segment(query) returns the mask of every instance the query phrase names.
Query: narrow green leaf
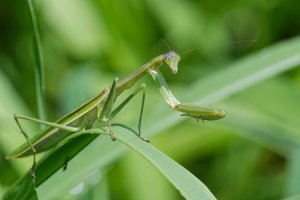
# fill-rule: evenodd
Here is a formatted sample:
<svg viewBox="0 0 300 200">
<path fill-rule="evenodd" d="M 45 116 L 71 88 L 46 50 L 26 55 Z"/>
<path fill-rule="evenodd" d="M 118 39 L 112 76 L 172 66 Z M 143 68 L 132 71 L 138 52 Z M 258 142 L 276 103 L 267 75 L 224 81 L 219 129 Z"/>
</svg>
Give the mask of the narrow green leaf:
<svg viewBox="0 0 300 200">
<path fill-rule="evenodd" d="M 130 131 L 123 128 L 114 126 L 114 132 L 116 139 L 126 145 L 140 154 L 155 166 L 180 192 L 182 196 L 189 200 L 208 199 L 216 199 L 213 195 L 205 185 L 197 178 L 187 170 L 183 167 L 151 145 L 143 141 Z M 87 133 L 96 134 L 100 134 L 104 131 L 97 129 L 89 129 L 91 130 L 82 131 L 77 134 L 85 134 Z M 47 166 L 54 162 L 47 159 L 45 163 L 42 164 L 45 166 Z M 105 141 L 114 145 L 119 145 L 118 143 L 109 141 Z M 40 173 L 47 173 L 48 169 L 44 168 Z M 66 152 L 60 149 L 58 154 L 64 154 Z M 71 141 L 77 138 L 78 140 L 78 137 L 74 137 Z M 39 174 L 37 168 L 37 177 Z M 65 145 L 60 148 L 64 149 Z M 85 135 L 80 135 L 80 138 Z M 106 134 L 110 134 L 107 131 Z M 86 163 L 83 160 L 82 163 Z M 55 151 L 54 154 L 57 154 Z"/>
<path fill-rule="evenodd" d="M 36 191 L 34 187 L 33 178 L 28 174 L 14 184 L 13 189 L 12 189 L 3 196 L 3 200 L 36 200 L 38 199 Z"/>
<path fill-rule="evenodd" d="M 281 199 L 283 200 L 299 200 L 300 198 L 300 194 L 296 195 L 295 195 L 285 198 Z"/>
<path fill-rule="evenodd" d="M 150 144 L 146 143 L 127 130 L 123 129 L 119 127 L 115 127 L 114 131 L 116 138 L 126 145 L 140 154 L 146 159 L 154 165 L 180 192 L 182 196 L 188 200 L 211 199 L 216 199 L 214 196 L 204 184 L 192 174 L 187 170 L 176 162 Z"/>
<path fill-rule="evenodd" d="M 47 120 L 46 101 L 46 91 L 44 70 L 44 66 L 43 62 L 41 45 L 37 22 L 36 17 L 34 6 L 32 0 L 27 0 L 28 8 L 29 8 L 30 18 L 32 28 L 33 38 L 33 44 L 35 60 L 35 80 L 36 96 L 38 112 L 39 119 L 43 120 Z M 40 126 L 43 127 L 43 125 Z"/>
<path fill-rule="evenodd" d="M 63 146 L 59 146 L 51 152 L 36 164 L 35 171 L 35 176 L 37 177 L 35 181 L 35 187 L 37 187 L 46 180 L 54 173 L 67 163 L 66 162 L 68 159 L 73 157 L 96 137 L 98 135 L 88 134 L 83 135 L 78 136 L 80 137 L 75 137 L 71 139 Z M 6 192 L 5 196 L 10 197 L 6 199 L 8 200 L 12 196 L 17 196 L 21 195 L 26 192 L 28 193 L 27 199 L 33 198 L 36 194 L 31 192 L 33 185 L 28 183 L 30 179 L 32 182 L 32 178 L 33 177 L 29 176 L 29 172 L 28 172 Z"/>
<path fill-rule="evenodd" d="M 148 143 L 144 142 L 131 132 L 123 128 L 119 127 L 115 127 L 114 130 L 115 137 L 120 141 L 139 153 L 145 158 L 153 164 L 157 169 L 161 171 L 164 176 L 176 187 L 185 198 L 189 200 L 206 199 L 216 199 L 213 195 L 204 184 L 187 170 L 170 158 L 158 150 Z M 86 131 L 78 132 L 81 134 L 85 133 L 84 135 L 80 135 L 69 140 L 66 144 L 61 146 L 51 153 L 45 158 L 37 164 L 36 171 L 37 180 L 36 181 L 36 185 L 38 186 L 63 165 L 65 164 L 66 156 L 74 157 L 77 153 L 80 148 L 75 144 L 82 146 L 83 142 L 81 141 L 86 140 L 88 144 L 97 134 L 103 133 L 103 131 L 96 129 L 92 129 Z M 111 144 L 115 142 L 107 141 Z M 93 134 L 85 134 L 87 133 L 95 133 Z M 46 197 L 42 196 L 43 200 Z M 23 181 L 21 178 L 21 184 Z M 19 186 L 14 188 L 21 187 Z M 14 190 L 10 190 L 10 192 Z"/>
<path fill-rule="evenodd" d="M 198 102 L 204 104 L 211 104 L 217 101 L 225 98 L 240 91 L 266 80 L 279 74 L 299 66 L 300 62 L 300 37 L 295 37 L 295 38 L 281 42 L 261 50 L 234 63 L 218 71 L 217 72 L 199 80 L 192 88 L 193 94 L 193 98 L 195 98 L 194 92 L 199 99 Z"/>
<path fill-rule="evenodd" d="M 300 170 L 299 172 L 300 164 L 300 146 L 298 143 L 298 146 L 292 149 L 290 155 L 288 159 L 288 167 L 287 171 L 288 171 L 287 179 L 286 196 L 297 195 L 299 195 L 300 191 L 299 192 L 300 178 Z"/>
</svg>

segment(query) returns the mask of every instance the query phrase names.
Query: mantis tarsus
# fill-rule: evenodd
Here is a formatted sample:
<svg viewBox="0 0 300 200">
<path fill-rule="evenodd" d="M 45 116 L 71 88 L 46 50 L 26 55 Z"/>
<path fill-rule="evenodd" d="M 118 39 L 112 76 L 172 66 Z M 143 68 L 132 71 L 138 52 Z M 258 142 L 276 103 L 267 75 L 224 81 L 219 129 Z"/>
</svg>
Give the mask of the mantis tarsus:
<svg viewBox="0 0 300 200">
<path fill-rule="evenodd" d="M 111 130 L 111 121 L 126 104 L 137 94 L 141 91 L 143 92 L 142 102 L 138 126 L 138 135 L 141 139 L 141 123 L 145 97 L 145 85 L 143 84 L 136 88 L 120 105 L 113 109 L 113 106 L 118 96 L 124 91 L 132 87 L 135 83 L 135 82 L 148 73 L 152 76 L 166 102 L 173 110 L 181 112 L 185 116 L 189 116 L 197 119 L 198 120 L 215 120 L 223 118 L 226 115 L 224 111 L 214 108 L 182 103 L 178 100 L 175 97 L 169 88 L 163 76 L 159 70 L 160 66 L 165 63 L 173 74 L 176 74 L 178 70 L 178 63 L 180 60 L 180 56 L 173 51 L 169 52 L 156 57 L 120 81 L 116 78 L 113 82 L 112 86 L 103 90 L 97 95 L 72 112 L 64 116 L 60 119 L 53 123 L 18 114 L 14 114 L 14 118 L 21 132 L 25 137 L 27 142 L 25 143 L 9 155 L 8 154 L 7 159 L 23 157 L 33 155 L 33 165 L 31 169 L 31 174 L 34 178 L 35 154 L 51 149 L 56 145 L 73 134 L 83 129 L 87 130 L 92 127 L 96 128 L 100 128 L 105 126 L 109 126 L 110 134 L 113 141 L 115 139 Z M 20 123 L 20 119 L 26 120 L 49 126 L 49 128 L 41 133 L 30 139 L 23 129 Z"/>
</svg>

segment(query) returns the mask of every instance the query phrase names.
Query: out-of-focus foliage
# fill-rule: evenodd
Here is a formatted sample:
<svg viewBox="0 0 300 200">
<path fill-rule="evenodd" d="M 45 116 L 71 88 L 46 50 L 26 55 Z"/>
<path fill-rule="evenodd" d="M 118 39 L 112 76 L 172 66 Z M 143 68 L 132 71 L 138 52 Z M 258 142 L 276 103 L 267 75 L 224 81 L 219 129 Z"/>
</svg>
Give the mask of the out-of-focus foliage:
<svg viewBox="0 0 300 200">
<path fill-rule="evenodd" d="M 199 97 L 190 85 L 196 81 L 204 79 L 212 73 L 216 74 L 235 61 L 270 45 L 297 36 L 300 31 L 300 2 L 292 0 L 260 1 L 210 1 L 148 0 L 144 1 L 100 0 L 44 0 L 35 2 L 42 43 L 43 54 L 46 67 L 47 97 L 49 120 L 53 121 L 63 114 L 70 111 L 101 90 L 111 84 L 114 77 L 123 77 L 159 54 L 166 52 L 168 48 L 160 39 L 166 40 L 171 49 L 181 54 L 182 58 L 178 75 L 174 76 L 163 70 L 175 94 L 188 94 L 191 100 Z M 297 68 L 247 89 L 243 89 L 238 93 L 214 104 L 227 110 L 227 117 L 222 121 L 199 124 L 190 119 L 181 122 L 155 136 L 150 142 L 179 162 L 206 184 L 218 199 L 277 199 L 300 194 L 300 175 L 299 170 L 300 146 L 298 146 L 300 125 L 299 117 L 300 83 L 299 71 Z M 7 162 L 3 156 L 22 143 L 23 139 L 13 120 L 13 113 L 20 113 L 35 116 L 37 112 L 35 98 L 32 41 L 32 35 L 26 1 L 15 1 L 1 0 L 0 5 L 0 105 L 0 194 L 12 185 L 30 166 L 31 158 Z M 182 199 L 176 190 L 151 166 L 135 154 L 131 153 L 101 171 L 88 172 L 85 182 L 85 192 L 75 195 L 82 189 L 80 184 L 67 194 L 57 194 L 61 199 L 70 198 L 119 199 Z M 143 78 L 147 85 L 145 120 L 159 112 L 156 108 L 164 103 L 151 79 Z M 115 121 L 136 126 L 139 111 L 136 107 L 140 102 L 138 98 L 126 108 Z M 46 186 L 38 192 L 56 193 Z M 34 130 L 27 122 L 28 130 Z M 69 189 L 75 186 L 70 184 Z"/>
</svg>

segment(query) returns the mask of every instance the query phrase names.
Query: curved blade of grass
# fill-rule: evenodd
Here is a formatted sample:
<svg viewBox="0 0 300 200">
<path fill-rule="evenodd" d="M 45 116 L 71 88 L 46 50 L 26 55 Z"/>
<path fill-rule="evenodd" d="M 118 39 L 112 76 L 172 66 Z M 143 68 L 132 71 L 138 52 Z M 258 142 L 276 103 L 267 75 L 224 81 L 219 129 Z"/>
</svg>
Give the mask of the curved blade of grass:
<svg viewBox="0 0 300 200">
<path fill-rule="evenodd" d="M 288 158 L 287 168 L 287 176 L 288 176 L 287 180 L 286 192 L 286 196 L 298 195 L 298 200 L 300 196 L 299 187 L 300 182 L 299 180 L 300 174 L 299 170 L 300 164 L 300 147 L 299 142 L 297 147 L 293 148 Z"/>
<path fill-rule="evenodd" d="M 300 195 L 295 195 L 285 198 L 281 199 L 283 200 L 299 200 L 300 199 Z"/>
<path fill-rule="evenodd" d="M 187 170 L 170 158 L 149 144 L 136 137 L 132 132 L 120 127 L 115 127 L 114 130 L 115 137 L 124 144 L 136 151 L 154 165 L 180 192 L 187 200 L 208 199 L 216 199 L 206 186 L 203 183 Z M 99 129 L 93 129 L 89 130 L 83 131 L 78 134 L 85 134 L 70 139 L 66 144 L 58 148 L 37 164 L 36 169 L 36 186 L 40 185 L 45 180 L 62 166 L 65 162 L 64 158 L 66 154 L 72 157 L 77 154 L 76 150 L 83 147 L 83 141 L 89 142 L 99 134 L 103 133 L 103 131 Z M 28 180 L 28 176 L 32 179 L 28 174 L 17 183 L 18 187 L 14 187 L 15 189 L 8 192 L 7 196 L 9 197 L 14 194 L 18 196 L 20 191 L 16 188 L 21 188 L 24 190 L 29 189 L 33 189 L 30 185 L 22 184 Z M 52 192 L 48 192 L 47 194 L 40 196 L 44 199 L 50 199 L 53 197 L 46 196 Z M 112 144 L 116 142 L 106 141 L 107 144 Z M 109 131 L 105 133 L 109 135 Z M 57 191 L 54 190 L 56 195 Z M 83 160 L 82 163 L 86 163 Z M 31 199 L 29 195 L 28 199 Z"/>
<path fill-rule="evenodd" d="M 261 84 L 257 87 L 249 89 L 247 91 L 233 97 L 223 103 L 221 107 L 229 112 L 226 119 L 221 122 L 240 131 L 242 136 L 259 143 L 277 153 L 285 157 L 290 155 L 299 144 L 300 140 L 299 129 L 299 121 L 298 119 L 300 108 L 294 105 L 298 104 L 300 98 L 300 94 L 297 88 L 293 88 L 292 84 L 288 84 L 281 79 L 277 78 Z"/>
<path fill-rule="evenodd" d="M 123 128 L 114 126 L 114 134 L 118 141 L 122 142 L 124 144 L 137 152 L 150 162 L 179 190 L 183 197 L 184 197 L 188 200 L 209 199 L 216 199 L 206 186 L 203 183 L 187 170 L 183 167 L 151 145 L 143 141 L 130 131 Z M 99 134 L 104 133 L 103 131 L 98 129 L 93 129 L 89 130 L 83 131 L 79 134 L 88 133 L 88 137 L 92 134 Z M 38 164 L 36 174 L 41 176 L 48 173 L 48 170 L 45 166 L 42 171 L 40 166 Z M 58 150 L 53 153 L 59 155 L 64 154 L 65 145 Z M 41 165 L 46 166 L 50 165 L 54 160 L 48 159 Z M 116 142 L 106 141 L 107 143 L 115 145 Z M 77 137 L 70 139 L 73 140 L 82 140 Z M 55 159 L 59 159 L 60 157 L 54 156 Z M 107 134 L 109 135 L 109 132 L 104 132 Z M 48 197 L 43 196 L 43 199 Z M 82 163 L 86 163 L 83 160 Z M 78 137 L 82 137 L 82 135 Z M 49 157 L 53 157 L 52 155 Z"/>
<path fill-rule="evenodd" d="M 43 120 L 47 120 L 46 101 L 46 88 L 45 83 L 44 66 L 43 62 L 41 45 L 39 33 L 37 23 L 34 6 L 32 0 L 27 0 L 27 3 L 30 15 L 30 19 L 32 28 L 33 36 L 33 44 L 35 60 L 35 80 L 36 96 L 39 119 Z M 40 126 L 43 127 L 43 125 Z"/>
<path fill-rule="evenodd" d="M 151 145 L 142 141 L 142 140 L 138 138 L 133 134 L 127 130 L 122 129 L 119 127 L 115 127 L 114 131 L 116 138 L 126 145 L 140 154 L 146 159 L 154 165 L 180 192 L 182 196 L 189 200 L 208 199 L 216 199 L 206 186 L 203 183 L 187 170 L 183 167 Z"/>
<path fill-rule="evenodd" d="M 299 117 L 300 108 L 294 105 L 298 104 L 300 97 L 299 88 L 295 87 L 292 81 L 287 81 L 281 78 L 277 78 L 261 84 L 257 87 L 248 90 L 234 97 L 222 104 L 222 108 L 228 111 L 228 117 L 221 123 L 224 123 L 235 129 L 237 134 L 239 134 L 243 137 L 253 141 L 274 152 L 286 158 L 285 168 L 286 176 L 287 174 L 285 185 L 285 195 L 288 196 L 299 194 L 299 182 L 300 174 L 298 169 L 300 165 L 299 149 L 300 143 L 299 124 L 298 115 Z"/>
<path fill-rule="evenodd" d="M 212 103 L 221 99 L 223 99 L 229 96 L 247 88 L 293 68 L 299 66 L 300 62 L 300 36 L 292 39 L 282 42 L 266 48 L 234 63 L 229 67 L 219 71 L 216 73 L 196 83 L 197 87 L 193 89 L 200 93 L 199 97 L 201 98 L 198 102 L 203 104 Z M 210 90 L 207 90 L 207 84 L 211 85 Z"/>
<path fill-rule="evenodd" d="M 33 181 L 32 177 L 28 174 L 21 179 L 19 179 L 19 181 L 14 184 L 17 185 L 12 187 L 14 188 L 10 190 L 3 196 L 3 200 L 36 200 L 38 199 L 36 191 L 34 188 Z"/>
</svg>

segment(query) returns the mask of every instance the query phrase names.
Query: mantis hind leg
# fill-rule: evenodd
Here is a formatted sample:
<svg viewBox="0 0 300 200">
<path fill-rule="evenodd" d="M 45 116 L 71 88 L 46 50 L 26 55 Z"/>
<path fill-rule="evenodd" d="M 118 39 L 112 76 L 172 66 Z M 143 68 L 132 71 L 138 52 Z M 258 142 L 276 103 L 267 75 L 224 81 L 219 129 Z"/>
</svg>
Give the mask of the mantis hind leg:
<svg viewBox="0 0 300 200">
<path fill-rule="evenodd" d="M 18 126 L 21 133 L 22 133 L 29 145 L 32 150 L 33 154 L 33 163 L 31 168 L 30 169 L 30 174 L 33 178 L 34 181 L 36 178 L 35 173 L 36 157 L 36 150 L 30 140 L 29 137 L 23 129 L 21 125 L 20 124 L 19 119 L 17 114 L 14 115 L 14 119 L 16 122 L 17 126 Z"/>
<path fill-rule="evenodd" d="M 19 129 L 21 133 L 22 133 L 30 147 L 32 151 L 33 158 L 33 162 L 32 166 L 30 170 L 30 175 L 34 178 L 32 179 L 36 179 L 35 173 L 36 157 L 36 153 L 38 153 L 38 149 L 35 148 L 33 143 L 31 142 L 27 133 L 25 132 L 20 123 L 20 119 L 38 123 L 41 124 L 67 131 L 72 132 L 76 132 L 81 130 L 85 127 L 86 121 L 86 117 L 82 118 L 82 120 L 78 127 L 73 127 L 55 123 L 45 121 L 19 114 L 15 114 L 14 117 L 14 118 Z"/>
</svg>

